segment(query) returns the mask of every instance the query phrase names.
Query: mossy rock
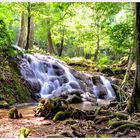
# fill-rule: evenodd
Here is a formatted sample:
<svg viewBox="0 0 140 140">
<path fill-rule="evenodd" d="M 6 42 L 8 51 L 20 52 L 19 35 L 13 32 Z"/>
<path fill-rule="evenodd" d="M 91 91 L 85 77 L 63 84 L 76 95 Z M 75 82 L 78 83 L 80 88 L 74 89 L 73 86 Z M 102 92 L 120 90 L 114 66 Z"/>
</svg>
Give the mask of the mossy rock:
<svg viewBox="0 0 140 140">
<path fill-rule="evenodd" d="M 12 52 L 10 51 L 7 52 L 3 50 L 0 54 L 0 63 L 1 61 L 0 71 L 1 75 L 0 76 L 0 82 L 1 96 L 6 99 L 7 103 L 10 105 L 14 104 L 15 103 L 21 103 L 26 102 L 33 101 L 31 97 L 31 92 L 30 94 L 29 90 L 25 84 L 25 83 L 21 76 L 17 65 L 16 62 L 18 62 L 18 61 L 15 56 L 9 59 L 9 57 L 7 57 L 8 53 Z"/>
<path fill-rule="evenodd" d="M 18 119 L 19 117 L 17 107 L 16 109 L 15 107 L 11 109 L 8 111 L 8 117 L 12 119 L 15 119 L 13 118 Z"/>
<path fill-rule="evenodd" d="M 9 109 L 10 107 L 10 105 L 6 102 L 8 101 L 3 100 L 1 101 L 0 102 L 0 108 L 2 108 Z"/>
<path fill-rule="evenodd" d="M 30 133 L 30 129 L 26 128 L 21 128 L 19 134 L 19 138 L 26 138 Z"/>
<path fill-rule="evenodd" d="M 61 120 L 66 119 L 64 118 L 68 117 L 69 113 L 68 111 L 60 111 L 56 113 L 53 119 L 54 121 Z"/>
</svg>

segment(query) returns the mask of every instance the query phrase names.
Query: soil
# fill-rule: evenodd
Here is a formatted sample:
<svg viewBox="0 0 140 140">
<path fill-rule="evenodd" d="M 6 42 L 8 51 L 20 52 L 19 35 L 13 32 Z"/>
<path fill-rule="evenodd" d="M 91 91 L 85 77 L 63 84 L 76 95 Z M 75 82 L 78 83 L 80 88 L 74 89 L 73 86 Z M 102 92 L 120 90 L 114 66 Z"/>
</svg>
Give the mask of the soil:
<svg viewBox="0 0 140 140">
<path fill-rule="evenodd" d="M 30 136 L 29 134 L 28 138 L 35 137 L 40 137 L 44 138 L 49 136 L 47 135 L 51 135 L 58 134 L 65 132 L 69 132 L 72 131 L 72 125 L 68 124 L 64 124 L 63 121 L 59 121 L 55 122 L 52 120 L 43 120 L 43 118 L 41 117 L 35 117 L 34 115 L 33 108 L 34 110 L 36 106 L 32 106 L 34 105 L 30 106 L 27 106 L 21 107 L 17 110 L 22 113 L 23 117 L 24 118 L 16 119 L 9 119 L 7 113 L 8 113 L 8 109 L 0 109 L 0 137 L 3 138 L 18 138 L 20 129 L 23 127 L 29 128 L 31 131 Z M 103 122 L 100 124 L 95 125 L 91 122 L 93 121 L 80 120 L 77 120 L 76 124 L 74 125 L 78 127 L 81 133 L 86 134 L 86 137 L 115 137 L 115 134 L 114 136 L 109 134 L 110 135 L 107 134 L 109 130 L 107 130 L 108 126 L 107 127 L 107 122 Z M 140 135 L 140 131 L 136 130 L 132 130 L 127 134 L 119 137 L 139 137 Z M 100 130 L 102 130 L 104 129 L 104 133 L 103 131 L 100 133 Z"/>
</svg>

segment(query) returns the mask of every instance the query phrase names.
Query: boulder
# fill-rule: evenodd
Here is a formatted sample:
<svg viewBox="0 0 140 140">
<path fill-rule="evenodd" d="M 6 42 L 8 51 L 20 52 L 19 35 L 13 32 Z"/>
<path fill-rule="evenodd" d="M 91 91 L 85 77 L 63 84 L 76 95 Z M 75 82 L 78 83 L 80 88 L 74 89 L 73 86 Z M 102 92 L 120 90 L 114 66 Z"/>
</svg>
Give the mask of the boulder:
<svg viewBox="0 0 140 140">
<path fill-rule="evenodd" d="M 41 87 L 41 85 L 39 81 L 35 79 L 28 79 L 27 78 L 26 83 L 32 93 L 36 93 L 40 91 Z"/>
<path fill-rule="evenodd" d="M 72 94 L 71 98 L 70 96 L 68 100 L 70 103 L 79 103 L 83 102 L 82 98 L 74 94 L 73 96 Z"/>
</svg>

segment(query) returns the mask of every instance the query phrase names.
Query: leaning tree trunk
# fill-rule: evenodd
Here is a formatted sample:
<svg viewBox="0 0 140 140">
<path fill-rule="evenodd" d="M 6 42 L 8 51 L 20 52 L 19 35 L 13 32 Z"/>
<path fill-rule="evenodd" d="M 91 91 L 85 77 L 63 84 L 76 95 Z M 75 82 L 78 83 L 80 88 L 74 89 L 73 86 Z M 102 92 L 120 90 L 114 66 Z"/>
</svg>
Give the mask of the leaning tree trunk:
<svg viewBox="0 0 140 140">
<path fill-rule="evenodd" d="M 130 51 L 130 53 L 128 65 L 124 78 L 121 84 L 121 89 L 124 90 L 129 79 L 130 73 L 131 68 L 133 63 L 134 63 L 135 54 L 135 50 L 134 46 L 133 46 Z M 135 38 L 134 41 L 135 42 Z M 136 43 L 134 43 L 134 44 L 135 44 Z"/>
<path fill-rule="evenodd" d="M 22 12 L 21 17 L 21 24 L 19 36 L 18 41 L 18 46 L 21 46 L 19 47 L 24 48 L 25 42 L 26 29 L 25 22 L 25 17 L 24 12 Z"/>
<path fill-rule="evenodd" d="M 137 53 L 136 60 L 136 74 L 135 83 L 134 90 L 132 96 L 132 102 L 133 106 L 136 110 L 137 111 L 139 112 L 140 110 L 140 3 L 136 3 L 136 37 L 137 35 L 136 42 L 137 40 L 136 47 L 136 55 Z"/>
<path fill-rule="evenodd" d="M 30 38 L 30 27 L 31 13 L 31 5 L 29 1 L 28 4 L 28 8 L 27 6 L 28 14 L 28 21 L 27 34 L 27 40 L 25 48 L 25 50 L 28 50 L 29 48 L 29 44 L 30 40 L 29 42 Z"/>
</svg>

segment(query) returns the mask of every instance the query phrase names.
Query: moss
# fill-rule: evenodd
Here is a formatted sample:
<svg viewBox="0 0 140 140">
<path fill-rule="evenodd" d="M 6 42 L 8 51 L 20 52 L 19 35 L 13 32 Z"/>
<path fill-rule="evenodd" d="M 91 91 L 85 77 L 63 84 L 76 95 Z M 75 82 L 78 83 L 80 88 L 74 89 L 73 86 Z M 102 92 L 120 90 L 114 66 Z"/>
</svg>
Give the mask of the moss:
<svg viewBox="0 0 140 140">
<path fill-rule="evenodd" d="M 60 111 L 56 113 L 53 119 L 54 121 L 61 120 L 66 119 L 64 118 L 68 117 L 69 113 L 68 111 Z"/>
<path fill-rule="evenodd" d="M 102 138 L 111 138 L 112 137 L 111 134 L 110 134 L 104 133 L 106 134 L 101 134 L 97 137 Z"/>
<path fill-rule="evenodd" d="M 132 98 L 130 97 L 127 102 L 126 110 L 128 114 L 130 114 L 134 112 L 134 106 L 132 102 Z"/>
<path fill-rule="evenodd" d="M 19 74 L 20 73 L 16 71 L 15 65 L 12 61 L 8 62 L 10 61 L 5 56 L 2 51 L 0 54 L 0 63 L 1 61 L 0 70 L 0 83 L 1 95 L 8 103 L 9 104 L 13 104 L 18 102 L 20 103 L 27 102 L 32 99 L 30 97 L 30 93 L 29 91 L 25 85 L 23 80 Z"/>
<path fill-rule="evenodd" d="M 22 128 L 20 129 L 19 138 L 25 138 L 30 134 L 30 130 L 27 128 Z"/>
<path fill-rule="evenodd" d="M 12 119 L 15 119 L 13 118 L 18 119 L 19 117 L 17 108 L 13 108 L 9 110 L 8 113 L 8 117 Z"/>
<path fill-rule="evenodd" d="M 109 126 L 115 121 L 119 119 L 116 117 L 108 121 L 108 124 Z"/>
<path fill-rule="evenodd" d="M 97 107 L 95 111 L 95 115 L 99 115 L 100 111 L 101 111 L 102 107 Z"/>
<path fill-rule="evenodd" d="M 68 109 L 67 106 L 67 101 L 66 101 L 60 97 L 58 97 L 54 99 L 42 99 L 40 100 L 38 108 L 35 111 L 34 109 L 35 115 L 35 116 L 44 117 L 44 119 L 48 119 L 50 118 L 54 120 L 54 121 L 61 120 L 65 119 L 67 116 L 68 118 L 71 113 L 71 109 Z"/>
<path fill-rule="evenodd" d="M 64 120 L 63 123 L 64 125 L 68 124 L 72 125 L 76 123 L 77 123 L 77 121 L 70 118 L 71 119 Z"/>
<path fill-rule="evenodd" d="M 97 138 L 97 135 L 95 134 L 86 134 L 85 138 Z"/>
</svg>

